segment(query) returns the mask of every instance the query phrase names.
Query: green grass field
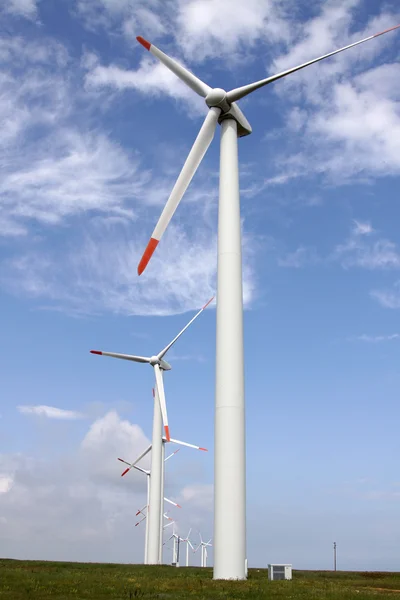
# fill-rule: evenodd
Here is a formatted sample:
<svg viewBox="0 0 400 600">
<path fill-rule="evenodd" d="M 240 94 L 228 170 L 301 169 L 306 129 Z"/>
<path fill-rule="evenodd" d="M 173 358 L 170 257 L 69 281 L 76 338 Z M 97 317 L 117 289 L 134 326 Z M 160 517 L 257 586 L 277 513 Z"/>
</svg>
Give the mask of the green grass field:
<svg viewBox="0 0 400 600">
<path fill-rule="evenodd" d="M 314 571 L 294 571 L 292 581 L 268 582 L 266 569 L 249 569 L 249 580 L 242 582 L 213 582 L 211 569 L 191 568 L 156 567 L 137 565 L 91 564 L 6 560 L 0 560 L 0 600 L 36 599 L 40 600 L 93 599 L 128 600 L 137 598 L 174 600 L 185 599 L 202 600 L 225 599 L 327 599 L 347 600 L 351 598 L 394 597 L 400 592 L 400 573 L 370 573 Z"/>
</svg>

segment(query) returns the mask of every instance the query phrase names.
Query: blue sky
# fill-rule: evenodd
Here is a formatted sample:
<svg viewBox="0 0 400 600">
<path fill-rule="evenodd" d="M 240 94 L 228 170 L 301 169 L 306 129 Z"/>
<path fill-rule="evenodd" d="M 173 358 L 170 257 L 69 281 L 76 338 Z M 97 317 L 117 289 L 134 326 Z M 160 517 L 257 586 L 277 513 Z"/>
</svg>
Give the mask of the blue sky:
<svg viewBox="0 0 400 600">
<path fill-rule="evenodd" d="M 123 0 L 13 0 L 1 4 L 0 85 L 0 300 L 1 304 L 0 535 L 4 555 L 17 558 L 141 561 L 144 530 L 134 527 L 136 508 L 145 503 L 145 481 L 139 472 L 121 480 L 116 456 L 131 459 L 147 445 L 151 431 L 153 374 L 151 368 L 89 355 L 90 348 L 147 355 L 159 351 L 215 292 L 219 132 L 144 275 L 138 279 L 135 268 L 207 110 L 203 103 L 134 40 L 140 34 L 185 64 L 210 85 L 229 89 L 280 71 L 400 23 L 397 4 L 355 0 L 292 3 L 284 0 L 177 0 L 142 2 Z M 244 266 L 248 490 L 248 554 L 250 566 L 264 566 L 269 562 L 291 562 L 297 568 L 331 568 L 333 540 L 337 542 L 340 569 L 398 569 L 400 477 L 398 473 L 400 255 L 398 191 L 400 168 L 400 34 L 395 31 L 264 88 L 240 102 L 254 133 L 240 141 Z M 211 305 L 177 343 L 170 355 L 173 370 L 165 376 L 171 435 L 209 448 L 208 454 L 183 450 L 167 464 L 167 494 L 182 504 L 178 525 L 184 535 L 189 527 L 212 536 L 213 433 L 215 310 Z"/>
</svg>

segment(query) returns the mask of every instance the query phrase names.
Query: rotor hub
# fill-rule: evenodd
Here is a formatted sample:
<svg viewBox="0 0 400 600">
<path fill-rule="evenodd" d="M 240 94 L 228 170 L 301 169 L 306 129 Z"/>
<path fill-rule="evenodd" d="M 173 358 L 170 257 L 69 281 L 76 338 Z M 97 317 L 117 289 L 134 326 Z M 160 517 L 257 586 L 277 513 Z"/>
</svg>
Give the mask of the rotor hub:
<svg viewBox="0 0 400 600">
<path fill-rule="evenodd" d="M 160 364 L 160 361 L 158 357 L 156 356 L 152 356 L 149 361 L 152 366 L 155 366 L 156 364 Z"/>
<path fill-rule="evenodd" d="M 226 98 L 226 91 L 221 88 L 213 88 L 207 95 L 205 99 L 206 103 L 209 107 L 221 107 L 227 103 Z"/>
</svg>

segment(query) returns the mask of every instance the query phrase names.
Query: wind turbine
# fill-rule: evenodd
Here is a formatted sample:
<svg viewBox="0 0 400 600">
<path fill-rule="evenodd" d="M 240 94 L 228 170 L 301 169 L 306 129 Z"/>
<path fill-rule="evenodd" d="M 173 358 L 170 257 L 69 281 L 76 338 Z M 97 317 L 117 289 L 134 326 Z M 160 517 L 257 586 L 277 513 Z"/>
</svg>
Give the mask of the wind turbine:
<svg viewBox="0 0 400 600">
<path fill-rule="evenodd" d="M 177 567 L 179 567 L 179 558 L 180 542 L 183 541 L 179 534 L 175 533 L 175 525 L 171 536 L 168 538 L 167 542 L 173 539 L 173 556 L 172 563 Z"/>
<path fill-rule="evenodd" d="M 301 69 L 400 27 L 398 25 L 272 76 L 228 91 L 218 88 L 212 88 L 140 35 L 136 38 L 144 47 L 196 93 L 204 98 L 209 110 L 207 115 L 158 221 L 138 266 L 139 275 L 144 271 L 189 184 L 213 139 L 217 123 L 221 124 L 218 248 L 216 359 L 215 437 L 214 528 L 214 579 L 246 579 L 245 432 L 245 413 L 243 359 L 243 303 L 239 184 L 237 138 L 250 134 L 252 129 L 236 102 L 258 89 Z"/>
<path fill-rule="evenodd" d="M 181 538 L 181 542 L 186 543 L 186 567 L 190 566 L 189 565 L 189 546 L 193 551 L 194 552 L 195 551 L 193 546 L 190 540 L 190 536 L 191 530 L 190 528 L 188 534 L 186 537 L 187 538 Z"/>
<path fill-rule="evenodd" d="M 211 537 L 208 542 L 204 542 L 200 533 L 200 543 L 196 549 L 195 551 L 196 553 L 199 548 L 201 548 L 201 567 L 206 567 L 207 565 L 207 558 L 208 556 L 207 547 L 212 546 L 211 541 Z"/>
<path fill-rule="evenodd" d="M 147 564 L 160 564 L 160 533 L 162 526 L 161 510 L 162 496 L 163 445 L 161 431 L 163 422 L 166 440 L 170 441 L 166 404 L 163 381 L 163 372 L 172 368 L 164 359 L 165 355 L 187 329 L 214 299 L 212 297 L 195 315 L 170 343 L 156 355 L 149 357 L 92 350 L 90 352 L 97 355 L 108 356 L 135 362 L 150 364 L 154 369 L 156 384 L 153 391 L 154 403 L 152 439 L 151 479 L 149 497 L 148 537 Z M 136 459 L 136 463 L 141 459 Z"/>
</svg>

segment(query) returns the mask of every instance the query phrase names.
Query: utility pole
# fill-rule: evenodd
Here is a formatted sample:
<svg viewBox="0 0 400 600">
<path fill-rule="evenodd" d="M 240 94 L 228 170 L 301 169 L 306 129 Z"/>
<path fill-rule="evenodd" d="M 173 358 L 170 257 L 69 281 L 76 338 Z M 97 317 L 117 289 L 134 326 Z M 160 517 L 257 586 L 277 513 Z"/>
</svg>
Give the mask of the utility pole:
<svg viewBox="0 0 400 600">
<path fill-rule="evenodd" d="M 336 573 L 337 567 L 337 557 L 336 542 L 334 542 L 333 545 L 334 564 L 334 570 Z"/>
</svg>

